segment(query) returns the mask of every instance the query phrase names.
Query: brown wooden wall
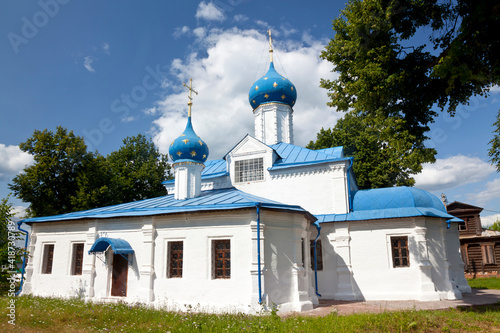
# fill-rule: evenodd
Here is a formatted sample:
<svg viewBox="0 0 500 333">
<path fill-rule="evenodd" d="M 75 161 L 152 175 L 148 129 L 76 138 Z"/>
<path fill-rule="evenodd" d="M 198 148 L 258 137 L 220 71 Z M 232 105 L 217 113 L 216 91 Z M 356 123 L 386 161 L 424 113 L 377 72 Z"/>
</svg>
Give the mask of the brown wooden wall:
<svg viewBox="0 0 500 333">
<path fill-rule="evenodd" d="M 484 264 L 483 259 L 481 247 L 481 243 L 486 243 L 491 244 L 491 240 L 465 242 L 461 239 L 461 245 L 467 245 L 468 263 L 465 263 L 465 272 L 473 274 L 476 273 L 482 274 L 487 273 L 496 273 L 500 272 L 500 242 L 498 239 L 494 245 L 495 260 L 495 264 Z"/>
</svg>

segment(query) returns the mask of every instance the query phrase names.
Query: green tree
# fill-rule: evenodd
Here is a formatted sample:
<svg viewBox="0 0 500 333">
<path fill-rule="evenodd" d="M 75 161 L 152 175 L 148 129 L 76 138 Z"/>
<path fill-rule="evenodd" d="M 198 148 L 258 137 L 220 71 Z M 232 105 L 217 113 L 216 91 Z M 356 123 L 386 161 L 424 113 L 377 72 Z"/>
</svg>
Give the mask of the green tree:
<svg viewBox="0 0 500 333">
<path fill-rule="evenodd" d="M 74 136 L 73 132 L 59 126 L 55 133 L 47 130 L 42 131 L 36 130 L 31 138 L 20 144 L 20 149 L 33 155 L 36 162 L 14 178 L 9 186 L 16 196 L 29 204 L 28 215 L 34 217 L 60 214 L 138 200 L 159 196 L 167 194 L 162 182 L 170 177 L 170 167 L 167 162 L 167 157 L 159 152 L 152 142 L 142 135 L 126 138 L 123 147 L 105 157 L 97 153 L 88 152 L 83 137 Z"/>
<path fill-rule="evenodd" d="M 489 142 L 491 146 L 488 153 L 490 158 L 490 162 L 494 165 L 496 166 L 497 172 L 500 172 L 500 110 L 499 110 L 496 121 L 494 124 L 495 129 L 493 130 L 494 135 L 493 139 Z"/>
<path fill-rule="evenodd" d="M 333 21 L 334 37 L 320 56 L 334 64 L 334 70 L 340 74 L 335 80 L 321 80 L 321 86 L 327 89 L 330 99 L 329 105 L 359 117 L 369 115 L 376 119 L 403 119 L 402 130 L 414 138 L 418 149 L 425 140 L 430 124 L 438 114 L 432 107 L 437 106 L 453 115 L 458 105 L 467 103 L 472 96 L 487 94 L 491 86 L 500 84 L 500 39 L 497 34 L 500 29 L 500 0 L 459 0 L 455 1 L 419 0 L 350 0 L 340 16 Z M 498 163 L 498 139 L 492 142 L 492 161 Z"/>
<path fill-rule="evenodd" d="M 78 174 L 76 179 L 77 189 L 74 196 L 71 197 L 71 203 L 78 210 L 84 210 L 116 204 L 121 202 L 115 197 L 113 182 L 113 176 L 109 165 L 105 157 L 97 153 L 95 153 L 92 158 L 85 160 L 82 166 L 83 171 Z"/>
<path fill-rule="evenodd" d="M 167 194 L 166 190 L 162 183 L 165 179 L 171 178 L 170 171 L 170 166 L 167 162 L 167 156 L 161 153 L 155 146 L 151 139 L 148 140 L 144 135 L 140 134 L 134 137 L 128 137 L 123 140 L 123 146 L 117 151 L 113 152 L 106 157 L 113 176 L 113 194 L 119 202 L 128 202 L 165 195 Z"/>
<path fill-rule="evenodd" d="M 368 115 L 364 116 L 358 116 L 351 112 L 346 114 L 344 118 L 339 120 L 333 129 L 321 129 L 315 142 L 311 141 L 307 147 L 311 149 L 320 149 L 338 146 L 343 146 L 345 155 L 354 157 L 353 169 L 357 177 L 357 183 L 360 188 L 374 188 L 394 186 L 412 186 L 415 182 L 411 176 L 421 171 L 423 162 L 434 162 L 435 149 L 424 148 L 422 142 L 416 144 L 417 140 L 406 128 L 403 119 L 396 117 L 384 117 L 374 118 Z"/>
<path fill-rule="evenodd" d="M 500 219 L 497 219 L 492 225 L 488 227 L 488 229 L 493 230 L 500 231 Z"/>
<path fill-rule="evenodd" d="M 81 208 L 74 203 L 78 190 L 78 180 L 85 171 L 85 167 L 94 157 L 92 153 L 88 152 L 83 137 L 74 136 L 73 132 L 59 126 L 55 133 L 46 129 L 42 131 L 35 130 L 32 137 L 19 145 L 20 149 L 33 155 L 35 163 L 25 169 L 13 179 L 9 187 L 17 197 L 30 204 L 28 211 L 29 216 L 35 217 L 60 214 L 75 211 Z"/>
<path fill-rule="evenodd" d="M 16 225 L 13 220 L 14 215 L 13 208 L 9 201 L 10 194 L 7 198 L 3 198 L 0 202 L 0 296 L 11 292 L 10 287 L 11 281 L 7 280 L 13 277 L 13 272 L 18 272 L 18 265 L 22 260 L 23 249 L 15 245 L 15 241 L 21 239 L 21 233 L 17 230 Z"/>
</svg>

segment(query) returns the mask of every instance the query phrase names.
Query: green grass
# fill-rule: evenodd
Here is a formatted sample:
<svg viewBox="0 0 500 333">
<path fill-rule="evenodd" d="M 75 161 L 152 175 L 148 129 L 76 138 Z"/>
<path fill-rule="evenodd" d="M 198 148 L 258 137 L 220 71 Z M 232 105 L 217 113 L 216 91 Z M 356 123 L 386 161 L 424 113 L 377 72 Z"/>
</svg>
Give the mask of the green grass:
<svg viewBox="0 0 500 333">
<path fill-rule="evenodd" d="M 467 279 L 470 287 L 472 288 L 483 289 L 500 289 L 500 278 L 498 277 L 482 277 L 480 278 L 475 278 Z"/>
<path fill-rule="evenodd" d="M 69 300 L 24 296 L 16 299 L 16 326 L 8 324 L 7 309 L 10 299 L 5 297 L 0 298 L 1 317 L 0 324 L 0 332 L 177 332 L 350 332 L 500 332 L 500 304 L 464 309 L 466 308 L 435 311 L 409 311 L 387 312 L 379 314 L 356 314 L 348 316 L 339 316 L 332 314 L 322 317 L 309 317 L 297 315 L 284 318 L 274 315 L 260 316 L 237 314 L 225 314 L 221 315 L 171 312 L 150 309 L 140 306 L 131 306 L 123 304 L 103 304 L 87 303 L 74 299 Z"/>
</svg>

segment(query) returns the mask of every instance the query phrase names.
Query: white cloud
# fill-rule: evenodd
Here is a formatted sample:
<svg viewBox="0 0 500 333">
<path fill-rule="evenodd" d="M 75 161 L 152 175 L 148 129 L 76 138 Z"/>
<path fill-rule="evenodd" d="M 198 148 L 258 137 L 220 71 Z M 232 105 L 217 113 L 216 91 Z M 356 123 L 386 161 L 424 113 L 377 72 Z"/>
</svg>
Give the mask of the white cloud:
<svg viewBox="0 0 500 333">
<path fill-rule="evenodd" d="M 167 152 L 171 142 L 182 133 L 186 125 L 187 105 L 187 90 L 182 88 L 182 82 L 188 82 L 189 78 L 193 78 L 193 85 L 199 94 L 194 96 L 193 115 L 193 126 L 196 132 L 210 147 L 210 159 L 219 159 L 241 139 L 247 134 L 255 135 L 252 109 L 248 101 L 248 93 L 252 84 L 267 72 L 269 62 L 267 52 L 268 45 L 267 36 L 254 30 L 243 30 L 234 29 L 226 31 L 211 30 L 203 41 L 206 52 L 193 53 L 184 60 L 176 59 L 171 64 L 173 78 L 169 86 L 178 88 L 156 104 L 156 114 L 162 115 L 154 121 L 153 135 L 155 143 L 163 153 Z M 332 65 L 318 57 L 324 46 L 324 41 L 311 41 L 311 46 L 305 47 L 299 42 L 286 42 L 287 50 L 275 48 L 275 65 L 278 72 L 287 77 L 295 84 L 298 94 L 293 116 L 295 144 L 303 146 L 316 137 L 316 133 L 323 127 L 332 127 L 341 116 L 325 104 L 329 101 L 325 90 L 319 87 L 320 78 L 333 78 Z"/>
<path fill-rule="evenodd" d="M 203 27 L 198 27 L 193 30 L 193 34 L 199 39 L 203 39 L 206 36 L 207 32 L 205 28 Z"/>
<path fill-rule="evenodd" d="M 103 43 L 102 48 L 105 53 L 109 55 L 110 55 L 110 47 L 108 43 L 104 42 Z"/>
<path fill-rule="evenodd" d="M 95 70 L 92 66 L 93 61 L 94 61 L 93 57 L 89 56 L 86 56 L 83 63 L 84 67 L 90 72 L 95 72 Z"/>
<path fill-rule="evenodd" d="M 33 157 L 31 154 L 21 151 L 18 146 L 11 145 L 7 146 L 0 143 L 0 180 L 8 180 L 23 170 L 24 167 L 30 165 L 34 162 Z"/>
<path fill-rule="evenodd" d="M 476 157 L 470 157 L 461 155 L 457 155 L 444 159 L 438 159 L 434 164 L 424 163 L 422 172 L 414 177 L 416 182 L 415 186 L 424 190 L 433 191 L 449 189 L 471 183 L 478 182 L 484 180 L 490 175 L 495 172 L 495 168 L 491 165 Z"/>
<path fill-rule="evenodd" d="M 496 93 L 500 92 L 500 86 L 498 85 L 493 85 L 490 89 L 490 93 L 496 94 Z"/>
<path fill-rule="evenodd" d="M 129 117 L 125 117 L 121 118 L 121 122 L 122 122 L 126 123 L 134 121 L 137 119 L 133 116 L 127 116 Z"/>
<path fill-rule="evenodd" d="M 233 19 L 234 21 L 239 23 L 244 22 L 248 20 L 248 17 L 244 15 L 240 14 L 238 14 L 233 17 Z"/>
<path fill-rule="evenodd" d="M 195 17 L 199 19 L 201 19 L 199 18 L 209 21 L 223 21 L 225 18 L 224 13 L 219 9 L 212 3 L 206 3 L 203 1 L 199 4 Z"/>
<path fill-rule="evenodd" d="M 468 196 L 470 200 L 474 200 L 480 204 L 484 204 L 492 200 L 496 200 L 496 199 L 500 198 L 500 178 L 498 178 L 485 184 L 485 190 L 480 192 L 476 194 L 469 194 Z"/>
<path fill-rule="evenodd" d="M 13 206 L 13 211 L 15 215 L 16 219 L 22 219 L 26 217 L 26 211 L 28 207 L 22 206 Z M 26 225 L 23 226 L 26 227 Z"/>
<path fill-rule="evenodd" d="M 487 227 L 492 225 L 492 224 L 498 220 L 500 220 L 500 214 L 496 214 L 492 215 L 484 216 L 481 214 L 481 223 L 483 227 Z"/>
<path fill-rule="evenodd" d="M 184 35 L 188 34 L 190 32 L 190 28 L 187 26 L 182 26 L 184 27 L 179 27 L 175 28 L 173 35 L 175 38 L 179 38 Z"/>
</svg>

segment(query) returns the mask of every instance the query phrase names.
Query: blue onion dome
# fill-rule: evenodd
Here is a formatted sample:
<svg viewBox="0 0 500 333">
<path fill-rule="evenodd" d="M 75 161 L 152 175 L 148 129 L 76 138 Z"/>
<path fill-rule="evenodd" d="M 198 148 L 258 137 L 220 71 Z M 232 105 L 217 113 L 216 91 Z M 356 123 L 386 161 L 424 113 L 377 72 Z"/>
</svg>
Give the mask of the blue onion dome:
<svg viewBox="0 0 500 333">
<path fill-rule="evenodd" d="M 271 61 L 269 69 L 267 73 L 253 84 L 249 92 L 249 101 L 254 110 L 262 104 L 271 103 L 279 103 L 287 105 L 291 107 L 295 104 L 297 97 L 296 87 L 286 78 L 282 76 L 275 70 L 273 62 Z"/>
<path fill-rule="evenodd" d="M 209 153 L 209 149 L 206 143 L 194 132 L 191 121 L 191 117 L 188 117 L 188 121 L 185 129 L 183 133 L 171 143 L 169 150 L 170 156 L 174 163 L 183 162 L 194 162 L 203 164 L 207 160 Z"/>
</svg>

